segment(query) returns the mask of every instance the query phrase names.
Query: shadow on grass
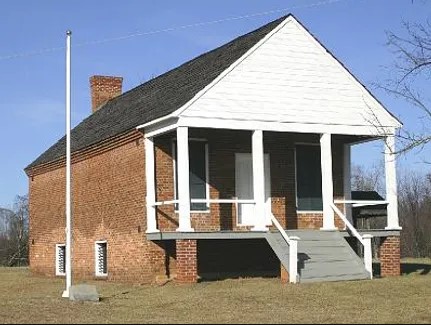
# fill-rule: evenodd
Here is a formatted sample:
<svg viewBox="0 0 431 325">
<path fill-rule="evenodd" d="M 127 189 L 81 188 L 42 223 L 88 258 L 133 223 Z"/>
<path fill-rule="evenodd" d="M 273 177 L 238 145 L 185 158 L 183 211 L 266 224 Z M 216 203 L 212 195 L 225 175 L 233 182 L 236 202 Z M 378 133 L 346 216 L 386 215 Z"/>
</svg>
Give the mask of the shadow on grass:
<svg viewBox="0 0 431 325">
<path fill-rule="evenodd" d="M 401 262 L 401 274 L 404 275 L 414 274 L 421 275 L 426 275 L 430 273 L 431 273 L 431 264 L 410 262 Z M 381 273 L 381 267 L 380 262 L 377 262 L 373 263 L 373 276 L 376 277 L 380 277 Z"/>
</svg>

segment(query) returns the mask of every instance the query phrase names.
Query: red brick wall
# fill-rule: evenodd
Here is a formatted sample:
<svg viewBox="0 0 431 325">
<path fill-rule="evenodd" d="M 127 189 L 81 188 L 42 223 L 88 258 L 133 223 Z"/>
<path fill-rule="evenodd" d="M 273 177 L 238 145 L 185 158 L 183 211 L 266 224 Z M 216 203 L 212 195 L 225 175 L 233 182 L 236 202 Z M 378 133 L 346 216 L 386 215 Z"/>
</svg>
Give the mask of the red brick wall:
<svg viewBox="0 0 431 325">
<path fill-rule="evenodd" d="M 106 240 L 108 248 L 108 280 L 150 282 L 178 271 L 173 243 L 147 241 L 145 235 L 146 226 L 144 156 L 142 136 L 135 134 L 132 140 L 124 136 L 116 147 L 112 142 L 106 149 L 93 149 L 92 154 L 81 153 L 73 158 L 73 262 L 74 278 L 93 278 L 95 272 L 94 241 Z M 50 166 L 37 168 L 30 180 L 30 260 L 32 272 L 53 276 L 55 272 L 55 244 L 65 242 L 65 215 L 64 210 L 65 166 Z M 270 153 L 272 194 L 272 210 L 282 225 L 292 228 L 321 228 L 321 214 L 307 215 L 296 213 L 294 146 L 296 142 L 317 142 L 319 136 L 265 132 L 265 150 Z M 211 130 L 193 130 L 189 133 L 192 138 L 205 138 L 209 141 L 210 198 L 231 198 L 235 196 L 235 152 L 251 152 L 251 133 L 243 131 Z M 171 200 L 174 196 L 172 153 L 172 134 L 156 138 L 157 200 Z M 244 230 L 249 227 L 237 226 L 234 204 L 213 204 L 210 213 L 192 213 L 192 225 L 197 231 Z M 178 226 L 178 217 L 172 204 L 158 208 L 158 225 L 161 230 L 175 230 Z M 338 171 L 341 161 L 334 152 L 334 175 L 341 176 Z M 342 194 L 342 182 L 335 181 L 334 193 Z"/>
<path fill-rule="evenodd" d="M 108 249 L 108 279 L 121 281 L 146 282 L 153 281 L 156 275 L 165 273 L 165 251 L 161 246 L 146 240 L 144 153 L 143 143 L 140 139 L 127 142 L 121 146 L 77 162 L 72 166 L 73 236 L 73 275 L 77 278 L 93 278 L 95 273 L 95 263 L 94 242 L 98 240 L 106 240 Z M 55 275 L 55 243 L 65 243 L 65 214 L 64 210 L 65 194 L 65 171 L 62 167 L 30 177 L 30 263 L 32 272 L 50 275 Z"/>
<path fill-rule="evenodd" d="M 176 281 L 179 283 L 193 283 L 197 282 L 197 240 L 176 240 Z"/>
<path fill-rule="evenodd" d="M 380 249 L 381 275 L 382 277 L 393 276 L 398 276 L 401 274 L 400 265 L 400 237 L 396 236 L 389 236 L 391 237 L 384 238 L 381 244 Z"/>
</svg>

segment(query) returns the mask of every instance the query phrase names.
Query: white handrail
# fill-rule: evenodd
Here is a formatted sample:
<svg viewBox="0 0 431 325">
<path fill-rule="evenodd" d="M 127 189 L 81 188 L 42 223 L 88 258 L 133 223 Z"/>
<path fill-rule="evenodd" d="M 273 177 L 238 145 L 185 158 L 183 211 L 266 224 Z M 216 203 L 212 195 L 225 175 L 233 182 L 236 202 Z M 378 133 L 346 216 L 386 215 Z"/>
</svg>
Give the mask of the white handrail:
<svg viewBox="0 0 431 325">
<path fill-rule="evenodd" d="M 270 214 L 271 220 L 272 222 L 277 229 L 281 234 L 282 236 L 289 245 L 291 241 L 291 240 L 285 231 L 282 227 L 279 222 L 272 213 Z"/>
<path fill-rule="evenodd" d="M 163 201 L 155 202 L 153 205 L 153 206 L 157 206 L 166 205 L 179 203 L 179 200 L 166 200 L 168 201 Z"/>
<path fill-rule="evenodd" d="M 342 220 L 350 230 L 355 237 L 360 241 L 362 245 L 364 245 L 364 241 L 362 237 L 359 233 L 350 222 L 344 215 L 335 205 L 334 203 L 331 203 L 331 207 Z"/>
<path fill-rule="evenodd" d="M 338 199 L 333 202 L 336 204 L 352 204 L 353 207 L 355 207 L 370 206 L 384 204 L 388 204 L 388 201 L 382 200 L 342 200 Z"/>
<path fill-rule="evenodd" d="M 368 234 L 364 234 L 362 237 L 359 233 L 350 222 L 346 217 L 334 203 L 329 204 L 333 210 L 342 220 L 350 230 L 352 233 L 360 242 L 364 247 L 364 262 L 366 270 L 370 273 L 370 277 L 371 279 L 373 274 L 372 267 L 371 241 L 372 236 Z"/>
<path fill-rule="evenodd" d="M 251 204 L 255 204 L 255 200 L 249 199 L 208 199 L 210 200 L 204 199 L 191 199 L 191 202 L 194 203 L 211 203 L 209 204 L 218 203 L 225 204 L 234 203 Z"/>
<path fill-rule="evenodd" d="M 272 222 L 280 233 L 286 242 L 289 246 L 289 283 L 297 283 L 298 279 L 298 274 L 297 265 L 298 261 L 297 242 L 300 238 L 295 236 L 289 237 L 278 221 L 272 213 L 270 213 L 270 217 Z"/>
</svg>

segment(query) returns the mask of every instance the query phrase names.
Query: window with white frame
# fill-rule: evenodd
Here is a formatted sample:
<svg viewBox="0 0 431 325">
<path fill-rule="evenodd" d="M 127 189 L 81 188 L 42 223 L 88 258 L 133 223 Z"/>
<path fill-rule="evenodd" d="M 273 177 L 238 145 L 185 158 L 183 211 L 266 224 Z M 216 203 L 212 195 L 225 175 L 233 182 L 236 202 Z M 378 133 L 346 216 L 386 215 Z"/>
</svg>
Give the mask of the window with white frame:
<svg viewBox="0 0 431 325">
<path fill-rule="evenodd" d="M 66 273 L 66 245 L 64 244 L 56 244 L 56 275 L 59 276 L 64 276 Z"/>
<path fill-rule="evenodd" d="M 105 241 L 97 241 L 95 244 L 95 272 L 96 276 L 107 276 L 107 242 Z"/>
<path fill-rule="evenodd" d="M 190 199 L 203 199 L 205 200 L 209 199 L 209 180 L 208 144 L 206 140 L 194 139 L 190 139 L 189 144 L 189 173 L 190 195 Z M 178 199 L 178 181 L 177 158 L 176 141 L 173 145 L 174 161 L 174 171 L 175 193 L 175 199 Z M 206 211 L 210 210 L 208 204 L 204 202 L 191 202 L 190 208 L 192 212 Z M 178 209 L 177 204 L 175 209 Z"/>
<path fill-rule="evenodd" d="M 302 144 L 300 145 L 296 145 L 296 182 L 297 204 L 297 211 L 322 211 L 323 207 L 322 194 L 321 156 L 320 149 L 320 145 Z"/>
</svg>

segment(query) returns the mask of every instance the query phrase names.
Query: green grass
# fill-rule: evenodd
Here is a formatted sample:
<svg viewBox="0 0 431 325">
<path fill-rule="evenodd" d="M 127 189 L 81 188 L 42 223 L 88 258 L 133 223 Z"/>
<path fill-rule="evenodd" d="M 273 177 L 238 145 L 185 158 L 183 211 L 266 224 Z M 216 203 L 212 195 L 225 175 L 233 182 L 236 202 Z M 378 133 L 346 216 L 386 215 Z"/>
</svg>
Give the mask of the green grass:
<svg viewBox="0 0 431 325">
<path fill-rule="evenodd" d="M 400 277 L 360 281 L 329 283 L 290 285 L 281 285 L 279 279 L 244 279 L 202 283 L 194 285 L 178 285 L 171 283 L 161 286 L 133 285 L 119 284 L 100 281 L 88 282 L 96 285 L 102 298 L 100 303 L 82 302 L 73 302 L 60 297 L 65 283 L 64 279 L 45 278 L 32 276 L 26 268 L 0 268 L 0 321 L 4 323 L 344 323 L 431 323 L 431 259 L 405 261 L 403 269 L 408 269 L 408 275 Z"/>
</svg>

